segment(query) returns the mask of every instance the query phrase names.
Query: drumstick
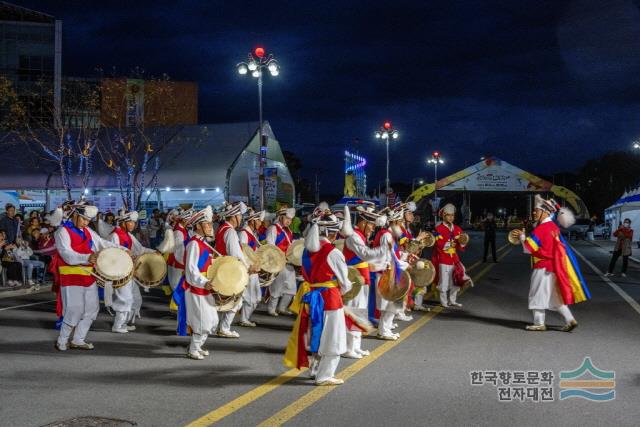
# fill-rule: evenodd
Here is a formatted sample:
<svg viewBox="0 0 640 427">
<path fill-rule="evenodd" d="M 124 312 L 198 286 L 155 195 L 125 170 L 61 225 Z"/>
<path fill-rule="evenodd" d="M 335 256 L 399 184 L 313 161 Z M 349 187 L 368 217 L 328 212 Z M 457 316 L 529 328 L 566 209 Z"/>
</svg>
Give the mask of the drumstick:
<svg viewBox="0 0 640 427">
<path fill-rule="evenodd" d="M 222 257 L 222 255 L 214 248 L 205 241 L 203 240 L 201 241 L 208 247 L 216 254 L 220 257 Z"/>
</svg>

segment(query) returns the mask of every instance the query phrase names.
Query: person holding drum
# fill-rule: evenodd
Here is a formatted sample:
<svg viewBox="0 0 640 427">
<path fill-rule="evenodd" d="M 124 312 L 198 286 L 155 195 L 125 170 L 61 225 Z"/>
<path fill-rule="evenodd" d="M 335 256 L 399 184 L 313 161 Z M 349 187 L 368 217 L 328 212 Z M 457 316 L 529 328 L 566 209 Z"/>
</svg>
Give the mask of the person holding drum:
<svg viewBox="0 0 640 427">
<path fill-rule="evenodd" d="M 386 217 L 375 212 L 375 204 L 365 205 L 356 207 L 359 218 L 356 229 L 352 229 L 350 211 L 346 206 L 341 234 L 345 237 L 343 252 L 347 265 L 355 267 L 363 278 L 364 284 L 354 298 L 344 302 L 345 306 L 365 318 L 368 317 L 369 286 L 371 282 L 368 261 L 381 257 L 384 252 L 384 247 L 370 248 L 367 242 L 376 225 L 386 223 Z M 356 359 L 369 355 L 369 351 L 361 349 L 362 330 L 354 326 L 347 328 L 347 352 L 341 356 Z"/>
<path fill-rule="evenodd" d="M 454 279 L 454 271 L 456 264 L 460 263 L 458 251 L 464 251 L 466 244 L 458 239 L 463 233 L 461 228 L 454 224 L 456 209 L 454 205 L 449 203 L 439 210 L 439 215 L 443 221 L 436 227 L 434 235 L 436 240 L 432 256 L 432 262 L 436 270 L 438 287 L 441 305 L 446 308 L 450 306 L 459 307 L 463 306 L 456 301 L 460 283 L 456 283 Z"/>
<path fill-rule="evenodd" d="M 87 226 L 98 213 L 98 209 L 84 200 L 69 206 L 71 219 L 64 221 L 55 233 L 55 245 L 58 252 L 57 262 L 61 295 L 63 308 L 63 321 L 60 328 L 60 333 L 55 345 L 57 350 L 64 352 L 67 348 L 89 350 L 94 349 L 94 345 L 85 341 L 88 332 L 99 311 L 99 300 L 96 280 L 93 274 L 93 266 L 96 262 L 98 252 L 103 249 L 117 247 L 117 245 L 102 238 Z M 72 332 L 74 338 L 69 342 Z"/>
<path fill-rule="evenodd" d="M 276 278 L 269 288 L 270 298 L 267 305 L 268 314 L 272 316 L 278 316 L 278 314 L 291 314 L 288 307 L 296 292 L 296 275 L 294 267 L 288 263 L 285 268 Z M 266 239 L 267 243 L 276 245 L 285 255 L 293 239 L 293 235 L 288 227 L 295 216 L 296 212 L 294 208 L 281 207 L 276 213 L 277 217 L 277 222 L 273 223 L 267 230 Z"/>
<path fill-rule="evenodd" d="M 105 305 L 112 307 L 115 312 L 114 320 L 112 328 L 112 332 L 117 333 L 127 333 L 136 329 L 135 324 L 135 319 L 140 316 L 140 311 L 142 303 L 142 297 L 139 288 L 132 279 L 125 285 L 115 289 L 105 288 Z M 139 216 L 137 211 L 129 211 L 122 208 L 116 218 L 117 225 L 109 237 L 110 241 L 129 251 L 131 256 L 135 258 L 146 253 L 155 253 L 155 250 L 144 247 L 132 233 L 135 229 Z M 107 295 L 112 291 L 113 295 Z"/>
<path fill-rule="evenodd" d="M 202 348 L 208 336 L 216 330 L 219 320 L 214 299 L 211 294 L 212 284 L 206 275 L 209 267 L 212 263 L 214 256 L 214 249 L 206 243 L 206 238 L 213 236 L 213 212 L 210 205 L 206 208 L 196 213 L 185 224 L 192 229 L 193 234 L 186 247 L 185 258 L 184 282 L 182 286 L 185 288 L 184 301 L 186 308 L 186 323 L 191 329 L 191 340 L 187 352 L 187 357 L 196 360 L 201 360 L 210 354 Z M 179 311 L 178 319 L 180 323 L 182 317 Z"/>
<path fill-rule="evenodd" d="M 243 303 L 241 311 L 240 326 L 249 327 L 255 327 L 256 323 L 251 321 L 250 318 L 261 299 L 261 289 L 259 279 L 259 275 L 253 272 L 250 276 L 250 280 L 249 284 L 245 289 L 243 296 Z M 245 219 L 245 226 L 239 233 L 239 239 L 241 244 L 246 244 L 255 252 L 260 245 L 257 233 L 261 226 L 265 216 L 265 211 L 255 211 L 250 208 Z"/>
<path fill-rule="evenodd" d="M 401 255 L 397 245 L 393 234 L 389 228 L 381 228 L 376 235 L 373 242 L 372 247 L 376 248 L 383 247 L 383 255 L 370 263 L 372 271 L 376 272 L 376 304 L 380 314 L 380 318 L 378 326 L 378 338 L 385 340 L 396 340 L 401 336 L 391 330 L 397 326 L 393 322 L 396 315 L 403 310 L 403 301 L 394 301 L 384 298 L 380 291 L 379 284 L 384 272 L 390 268 L 396 271 L 405 270 L 409 267 L 409 264 L 401 259 Z M 401 220 L 403 214 L 401 210 L 391 210 L 386 211 L 388 223 L 393 223 Z"/>
<path fill-rule="evenodd" d="M 181 210 L 174 218 L 174 222 L 172 231 L 174 244 L 173 251 L 169 256 L 167 260 L 168 270 L 168 280 L 172 291 L 174 291 L 178 285 L 183 275 L 184 269 L 184 261 L 185 249 L 190 237 L 185 225 L 188 220 L 194 213 L 194 209 L 187 209 L 185 210 Z"/>
<path fill-rule="evenodd" d="M 342 225 L 335 215 L 326 212 L 312 219 L 314 223 L 307 233 L 305 240 L 305 250 L 302 256 L 302 273 L 305 280 L 300 287 L 292 304 L 292 309 L 298 315 L 285 352 L 284 365 L 299 368 L 310 365 L 309 372 L 316 385 L 325 386 L 344 384 L 344 380 L 334 377 L 340 360 L 340 355 L 346 352 L 346 324 L 342 296 L 350 290 L 352 285 L 348 277 L 348 267 L 342 252 L 332 244 Z M 306 334 L 308 335 L 309 349 L 312 355 L 311 365 L 304 346 Z"/>
<path fill-rule="evenodd" d="M 231 256 L 237 258 L 246 266 L 250 273 L 257 273 L 258 269 L 254 266 L 249 265 L 242 251 L 238 234 L 236 230 L 241 225 L 243 216 L 247 210 L 246 205 L 242 202 L 235 202 L 233 203 L 225 203 L 219 214 L 224 218 L 224 222 L 220 225 L 216 233 L 215 242 L 215 248 L 219 255 L 224 256 Z M 227 311 L 221 312 L 221 316 L 217 336 L 225 338 L 239 338 L 239 333 L 231 330 L 232 321 L 236 313 L 242 306 L 242 297 L 236 306 Z"/>
</svg>

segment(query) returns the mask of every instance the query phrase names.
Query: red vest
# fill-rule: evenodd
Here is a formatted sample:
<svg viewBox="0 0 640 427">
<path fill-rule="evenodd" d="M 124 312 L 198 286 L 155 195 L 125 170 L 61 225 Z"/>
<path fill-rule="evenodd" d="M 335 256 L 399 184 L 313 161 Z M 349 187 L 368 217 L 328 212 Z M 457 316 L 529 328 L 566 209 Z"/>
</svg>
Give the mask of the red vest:
<svg viewBox="0 0 640 427">
<path fill-rule="evenodd" d="M 244 229 L 241 231 L 247 235 L 248 245 L 255 251 L 260 246 L 259 242 L 253 232 L 250 231 L 246 229 Z"/>
<path fill-rule="evenodd" d="M 183 236 L 181 241 L 174 243 L 177 244 L 182 244 L 185 248 L 189 240 L 188 233 L 186 229 L 179 223 L 174 226 L 173 231 L 179 231 Z M 184 269 L 184 260 L 177 260 L 174 254 L 170 253 L 167 262 L 168 265 L 178 269 Z"/>
<path fill-rule="evenodd" d="M 336 280 L 335 274 L 329 266 L 327 259 L 332 250 L 337 250 L 332 244 L 322 239 L 320 250 L 311 254 L 306 248 L 302 257 L 302 274 L 305 280 L 311 284 L 321 283 Z M 340 286 L 329 288 L 322 292 L 323 299 L 325 304 L 324 310 L 336 310 L 343 307 Z"/>
<path fill-rule="evenodd" d="M 133 242 L 131 237 L 129 233 L 118 226 L 114 228 L 113 233 L 114 233 L 118 236 L 119 240 L 119 245 L 125 248 L 130 249 L 132 248 L 132 244 Z"/>
<path fill-rule="evenodd" d="M 453 232 L 443 223 L 441 223 L 436 227 L 434 235 L 436 238 L 436 242 L 432 254 L 432 260 L 436 260 L 437 264 L 452 265 L 459 261 L 458 250 L 464 250 L 461 246 L 457 245 L 456 248 L 452 248 L 444 251 L 444 245 L 448 242 L 456 241 L 455 238 L 463 232 L 461 228 L 456 225 L 453 225 Z"/>
<path fill-rule="evenodd" d="M 95 283 L 95 279 L 91 274 L 93 268 L 90 264 L 72 265 L 67 264 L 61 256 L 59 256 L 58 263 L 59 278 L 61 286 L 79 286 L 88 287 Z M 92 246 L 92 238 L 88 229 L 81 231 L 69 224 L 62 225 L 70 237 L 71 249 L 79 254 L 89 254 L 93 253 Z"/>
<path fill-rule="evenodd" d="M 350 248 L 348 248 L 346 241 L 344 246 L 343 251 L 347 265 L 356 267 L 364 279 L 366 285 L 370 285 L 370 275 L 369 266 L 368 262 L 361 260 Z M 358 229 L 354 229 L 354 233 L 358 235 L 366 245 L 367 244 L 367 240 L 363 233 Z"/>
<path fill-rule="evenodd" d="M 293 238 L 293 234 L 288 228 L 284 228 L 280 223 L 276 223 L 272 226 L 275 226 L 277 232 L 275 241 L 275 245 L 285 253 L 286 253 L 291 243 Z"/>
<path fill-rule="evenodd" d="M 233 226 L 227 222 L 225 222 L 219 227 L 215 236 L 215 248 L 223 257 L 228 255 L 227 251 L 226 244 L 224 237 L 225 233 L 229 230 L 231 230 L 231 232 L 235 232 Z"/>
<path fill-rule="evenodd" d="M 390 233 L 392 238 L 392 241 L 394 241 L 394 250 L 395 254 L 398 259 L 400 258 L 400 253 L 397 244 L 395 243 L 395 239 L 393 239 L 393 236 L 389 230 L 384 228 L 380 230 L 379 230 L 374 239 L 373 245 L 371 245 L 375 248 L 380 246 L 381 242 L 382 236 L 387 233 Z"/>
<path fill-rule="evenodd" d="M 532 255 L 533 269 L 545 269 L 550 272 L 555 272 L 553 259 L 556 254 L 554 253 L 555 245 L 555 240 L 560 233 L 558 226 L 552 221 L 548 221 L 535 227 L 525 241 L 525 246 Z"/>
<path fill-rule="evenodd" d="M 194 241 L 198 244 L 199 250 L 198 269 L 202 275 L 206 275 L 207 271 L 213 260 L 212 256 L 212 252 L 208 245 L 202 241 L 200 236 L 193 236 L 189 242 Z M 196 287 L 188 283 L 186 279 L 185 280 L 183 286 L 184 289 L 201 296 L 210 294 L 210 291 L 202 288 Z"/>
</svg>

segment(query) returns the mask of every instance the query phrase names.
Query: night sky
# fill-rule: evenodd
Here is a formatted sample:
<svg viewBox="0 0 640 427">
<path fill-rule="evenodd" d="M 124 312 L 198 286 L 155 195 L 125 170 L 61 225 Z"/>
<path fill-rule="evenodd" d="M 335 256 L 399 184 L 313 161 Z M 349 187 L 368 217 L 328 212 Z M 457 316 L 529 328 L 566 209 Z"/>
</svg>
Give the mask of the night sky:
<svg viewBox="0 0 640 427">
<path fill-rule="evenodd" d="M 70 76 L 94 76 L 96 66 L 109 70 L 114 65 L 121 75 L 138 65 L 151 75 L 167 74 L 173 79 L 199 82 L 200 123 L 257 120 L 257 86 L 251 77 L 237 75 L 234 66 L 259 44 L 277 56 L 282 68 L 279 78 L 265 77 L 265 113 L 284 149 L 299 155 L 310 177 L 317 170 L 323 175 L 323 192 L 339 192 L 342 188 L 342 151 L 359 138 L 359 150 L 370 159 L 368 172 L 371 185 L 384 179 L 385 147 L 372 136 L 384 120 L 391 120 L 402 134 L 391 150 L 392 180 L 410 181 L 414 177 L 433 179 L 433 171 L 424 164 L 428 154 L 438 148 L 446 162 L 439 175 L 449 174 L 479 160 L 482 155 L 494 155 L 535 173 L 544 174 L 577 169 L 585 160 L 612 149 L 628 149 L 640 131 L 640 2 L 616 0 L 395 1 L 391 2 L 361 1 L 284 2 L 272 1 L 33 1 L 17 2 L 23 6 L 49 13 L 63 20 L 63 74 Z"/>
</svg>

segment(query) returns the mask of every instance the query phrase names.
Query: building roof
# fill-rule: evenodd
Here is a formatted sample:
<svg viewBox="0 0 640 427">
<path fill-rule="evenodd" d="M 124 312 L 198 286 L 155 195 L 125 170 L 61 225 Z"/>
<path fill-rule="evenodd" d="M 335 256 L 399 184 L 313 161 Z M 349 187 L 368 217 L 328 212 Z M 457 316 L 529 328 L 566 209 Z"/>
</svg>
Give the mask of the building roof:
<svg viewBox="0 0 640 427">
<path fill-rule="evenodd" d="M 258 122 L 243 122 L 239 123 L 193 125 L 148 130 L 151 140 L 162 138 L 168 132 L 179 132 L 175 138 L 158 151 L 161 165 L 158 175 L 158 186 L 162 188 L 167 186 L 188 188 L 203 187 L 224 187 L 228 170 L 244 152 L 259 154 Z M 5 148 L 5 159 L 9 159 L 11 166 L 0 168 L 0 189 L 41 189 L 46 187 L 47 178 L 50 173 L 49 189 L 61 189 L 62 185 L 57 162 L 42 160 L 43 154 L 37 146 L 25 150 L 26 144 L 15 144 Z M 100 160 L 94 160 L 94 171 L 89 185 L 93 188 L 118 188 L 115 176 L 109 172 Z M 285 163 L 282 151 L 268 122 L 265 122 L 264 133 L 269 136 L 267 158 L 275 162 Z M 81 188 L 80 178 L 73 176 L 74 187 Z M 107 130 L 111 134 L 116 130 Z"/>
<path fill-rule="evenodd" d="M 31 23 L 42 23 L 53 24 L 56 19 L 52 16 L 47 14 L 22 7 L 17 5 L 2 1 L 0 1 L 0 21 L 26 22 Z"/>
</svg>

